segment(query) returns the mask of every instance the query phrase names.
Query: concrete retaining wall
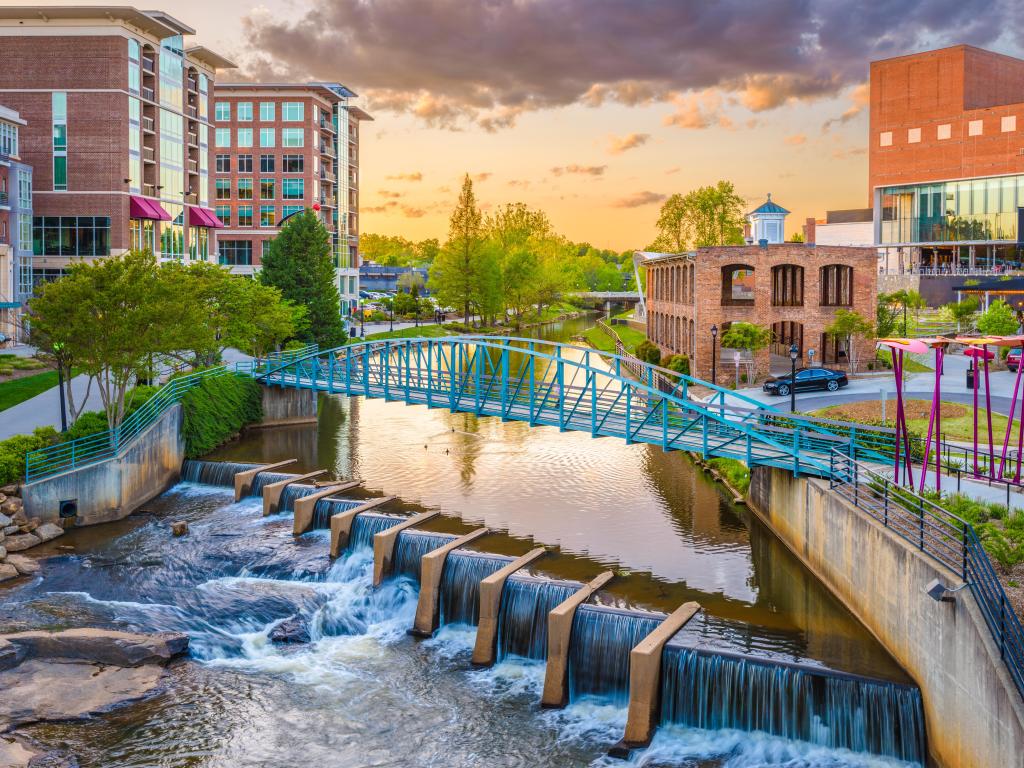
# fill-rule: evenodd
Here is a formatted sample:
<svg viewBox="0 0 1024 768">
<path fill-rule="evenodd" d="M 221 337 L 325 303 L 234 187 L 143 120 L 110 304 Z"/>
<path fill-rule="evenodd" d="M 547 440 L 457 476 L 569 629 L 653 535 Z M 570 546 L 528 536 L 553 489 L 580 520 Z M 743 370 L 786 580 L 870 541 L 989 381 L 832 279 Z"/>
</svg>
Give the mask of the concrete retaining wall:
<svg viewBox="0 0 1024 768">
<path fill-rule="evenodd" d="M 276 426 L 294 424 L 316 423 L 318 411 L 317 406 L 318 393 L 307 389 L 299 389 L 264 385 L 262 398 L 263 420 L 258 426 Z"/>
<path fill-rule="evenodd" d="M 48 522 L 59 522 L 60 501 L 77 499 L 76 525 L 90 525 L 122 519 L 178 481 L 186 447 L 180 432 L 182 414 L 181 405 L 175 405 L 167 411 L 137 439 L 123 455 L 24 485 L 23 496 L 26 513 L 29 517 Z"/>
<path fill-rule="evenodd" d="M 1024 751 L 1024 703 L 1007 672 L 975 600 L 964 589 L 953 602 L 937 602 L 923 593 L 924 586 L 937 577 L 947 584 L 959 584 L 957 577 L 833 492 L 825 481 L 794 477 L 784 470 L 755 466 L 751 480 L 751 508 L 883 644 L 919 685 L 923 696 L 929 753 L 934 764 L 948 768 L 958 768 L 1019 765 Z"/>
</svg>

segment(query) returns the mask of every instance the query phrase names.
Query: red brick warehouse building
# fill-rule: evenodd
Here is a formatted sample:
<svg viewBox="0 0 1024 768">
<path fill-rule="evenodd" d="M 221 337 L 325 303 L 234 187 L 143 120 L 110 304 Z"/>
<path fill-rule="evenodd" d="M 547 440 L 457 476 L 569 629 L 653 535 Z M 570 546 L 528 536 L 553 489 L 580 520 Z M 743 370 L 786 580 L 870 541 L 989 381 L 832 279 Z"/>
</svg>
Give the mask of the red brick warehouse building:
<svg viewBox="0 0 1024 768">
<path fill-rule="evenodd" d="M 771 355 L 783 356 L 788 370 L 790 346 L 796 344 L 803 364 L 807 364 L 810 350 L 815 350 L 814 363 L 843 366 L 848 358 L 845 342 L 829 339 L 824 330 L 833 322 L 837 308 L 853 310 L 872 322 L 876 311 L 877 256 L 874 249 L 839 246 L 818 246 L 781 242 L 781 218 L 787 212 L 780 208 L 779 225 L 771 239 L 758 237 L 759 245 L 705 247 L 681 254 L 644 254 L 647 273 L 645 305 L 648 338 L 662 349 L 663 354 L 684 354 L 690 357 L 693 376 L 710 381 L 712 370 L 712 326 L 717 327 L 719 342 L 731 323 L 744 322 L 772 329 L 771 346 L 755 355 L 757 373 L 764 376 L 771 368 Z M 730 383 L 734 376 L 734 351 L 718 348 L 717 377 L 720 384 Z M 872 356 L 873 342 L 862 339 L 857 350 L 862 361 Z"/>
<path fill-rule="evenodd" d="M 184 43 L 195 30 L 166 13 L 121 6 L 45 7 L 0 7 L 0 49 L 4 53 L 0 76 L 0 101 L 19 112 L 27 122 L 21 137 L 22 159 L 34 169 L 32 282 L 56 279 L 70 263 L 147 248 L 166 260 L 206 260 L 214 250 L 217 222 L 210 206 L 212 183 L 209 154 L 212 135 L 210 107 L 216 70 L 235 66 L 209 49 Z"/>
</svg>

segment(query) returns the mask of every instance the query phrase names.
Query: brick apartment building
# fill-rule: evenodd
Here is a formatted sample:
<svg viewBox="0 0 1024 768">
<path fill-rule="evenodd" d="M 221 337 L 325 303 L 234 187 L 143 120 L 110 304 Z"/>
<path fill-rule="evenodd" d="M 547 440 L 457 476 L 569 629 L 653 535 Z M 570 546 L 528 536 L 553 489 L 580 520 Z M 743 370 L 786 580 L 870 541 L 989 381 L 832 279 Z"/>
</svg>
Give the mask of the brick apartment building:
<svg viewBox="0 0 1024 768">
<path fill-rule="evenodd" d="M 359 279 L 358 224 L 359 122 L 373 119 L 353 103 L 356 94 L 338 83 L 278 84 L 218 83 L 214 95 L 214 204 L 217 217 L 226 225 L 219 235 L 219 262 L 242 274 L 250 274 L 258 270 L 267 242 L 273 238 L 284 219 L 307 208 L 313 208 L 331 234 L 342 312 L 349 315 L 358 304 Z"/>
<path fill-rule="evenodd" d="M 20 161 L 20 135 L 26 124 L 16 111 L 0 105 L 0 336 L 9 340 L 22 340 L 23 330 L 19 320 L 26 301 L 31 293 L 32 221 L 32 168 Z"/>
<path fill-rule="evenodd" d="M 59 277 L 70 263 L 121 253 L 132 248 L 149 248 L 163 259 L 204 260 L 214 251 L 217 222 L 211 207 L 214 180 L 210 168 L 211 100 L 216 72 L 234 64 L 206 48 L 186 45 L 184 41 L 195 30 L 165 13 L 121 6 L 45 7 L 0 7 L 0 48 L 5 53 L 0 73 L 0 102 L 18 111 L 27 124 L 22 127 L 20 145 L 22 160 L 33 168 L 31 284 Z"/>
<path fill-rule="evenodd" d="M 772 356 L 784 356 L 788 370 L 790 346 L 797 345 L 803 365 L 811 361 L 809 351 L 814 350 L 813 363 L 842 366 L 848 361 L 845 342 L 828 338 L 824 330 L 833 322 L 837 308 L 850 309 L 873 321 L 876 309 L 877 256 L 873 248 L 818 246 L 781 242 L 786 210 L 769 200 L 747 216 L 753 235 L 760 241 L 757 245 L 706 247 L 679 254 L 642 254 L 647 271 L 645 306 L 648 338 L 662 349 L 663 354 L 684 354 L 691 358 L 691 374 L 700 379 L 711 380 L 713 347 L 718 350 L 717 377 L 720 384 L 733 381 L 736 350 L 726 350 L 713 340 L 712 327 L 717 327 L 719 342 L 731 323 L 744 322 L 770 328 L 773 337 L 769 348 L 756 352 L 753 362 L 759 376 L 769 372 Z M 874 343 L 862 340 L 857 350 L 861 359 L 871 356 Z M 740 350 L 742 359 L 750 356 Z"/>
<path fill-rule="evenodd" d="M 884 249 L 889 270 L 940 273 L 998 271 L 1022 268 L 1020 212 L 1024 205 L 1024 61 L 965 45 L 957 46 L 870 63 L 869 195 L 874 212 L 874 242 Z"/>
</svg>

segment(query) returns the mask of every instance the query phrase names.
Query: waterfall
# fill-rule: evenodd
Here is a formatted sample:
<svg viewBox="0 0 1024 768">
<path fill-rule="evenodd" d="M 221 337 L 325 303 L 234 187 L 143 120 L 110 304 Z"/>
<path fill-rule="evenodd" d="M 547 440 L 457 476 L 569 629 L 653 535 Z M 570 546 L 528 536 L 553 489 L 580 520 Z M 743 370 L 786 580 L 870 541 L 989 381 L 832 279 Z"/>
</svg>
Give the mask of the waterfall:
<svg viewBox="0 0 1024 768">
<path fill-rule="evenodd" d="M 394 547 L 392 576 L 404 576 L 419 581 L 420 575 L 420 561 L 422 556 L 428 552 L 449 543 L 457 537 L 452 534 L 434 533 L 412 530 L 404 530 L 399 533 Z"/>
<path fill-rule="evenodd" d="M 251 496 L 262 497 L 264 486 L 298 476 L 293 474 L 273 472 L 259 472 L 253 480 L 250 492 Z"/>
<path fill-rule="evenodd" d="M 762 732 L 836 748 L 873 753 L 921 763 L 925 761 L 924 720 L 920 691 L 916 687 L 821 670 L 809 666 L 758 660 L 737 655 L 716 653 L 669 644 L 664 651 L 662 681 L 662 721 L 714 730 L 727 728 Z"/>
<path fill-rule="evenodd" d="M 365 547 L 372 547 L 374 535 L 390 528 L 408 519 L 400 516 L 378 514 L 367 512 L 356 515 L 351 527 L 348 545 L 348 550 L 352 551 Z"/>
<path fill-rule="evenodd" d="M 312 485 L 294 483 L 285 487 L 281 494 L 277 508 L 279 512 L 292 511 L 294 508 L 294 503 L 297 499 L 307 495 L 316 491 L 316 487 Z"/>
<path fill-rule="evenodd" d="M 661 614 L 627 611 L 592 605 L 581 605 L 576 612 L 572 626 L 569 659 L 569 678 L 570 702 L 588 694 L 601 696 L 620 706 L 628 705 L 629 656 L 631 649 L 659 625 L 665 617 Z"/>
<path fill-rule="evenodd" d="M 547 618 L 550 611 L 582 587 L 579 583 L 555 581 L 514 574 L 507 579 L 503 588 L 499 613 L 497 636 L 497 657 L 499 661 L 511 655 L 540 660 L 546 659 L 547 647 Z"/>
<path fill-rule="evenodd" d="M 235 473 L 254 469 L 260 465 L 254 464 L 227 462 L 217 462 L 197 460 L 187 460 L 182 464 L 181 480 L 185 482 L 219 486 L 233 487 Z"/>
<path fill-rule="evenodd" d="M 330 498 L 324 498 L 317 501 L 314 507 L 313 518 L 311 525 L 312 529 L 323 529 L 330 528 L 330 519 L 333 515 L 354 508 L 361 503 L 357 501 L 342 500 Z"/>
<path fill-rule="evenodd" d="M 448 554 L 444 564 L 440 588 L 440 624 L 466 624 L 477 625 L 479 621 L 479 582 L 511 562 L 513 558 L 503 556 L 456 549 Z"/>
</svg>

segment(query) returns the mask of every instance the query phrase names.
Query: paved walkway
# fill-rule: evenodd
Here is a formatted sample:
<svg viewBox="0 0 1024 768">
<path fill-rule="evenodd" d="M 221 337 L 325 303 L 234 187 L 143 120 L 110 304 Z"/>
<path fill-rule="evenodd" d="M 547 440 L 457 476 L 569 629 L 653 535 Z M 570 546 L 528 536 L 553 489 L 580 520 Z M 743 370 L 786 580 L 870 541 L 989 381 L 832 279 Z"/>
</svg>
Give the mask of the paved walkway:
<svg viewBox="0 0 1024 768">
<path fill-rule="evenodd" d="M 30 434 L 36 427 L 51 426 L 60 430 L 60 412 L 58 387 L 54 387 L 0 413 L 0 440 L 19 434 Z M 76 400 L 76 405 L 80 404 L 85 396 L 89 378 L 82 374 L 71 381 Z M 103 406 L 97 387 L 93 384 L 84 410 L 101 410 Z M 70 412 L 68 418 L 70 423 Z"/>
</svg>

